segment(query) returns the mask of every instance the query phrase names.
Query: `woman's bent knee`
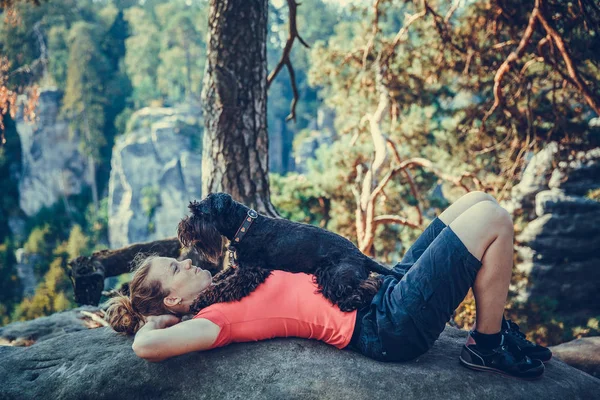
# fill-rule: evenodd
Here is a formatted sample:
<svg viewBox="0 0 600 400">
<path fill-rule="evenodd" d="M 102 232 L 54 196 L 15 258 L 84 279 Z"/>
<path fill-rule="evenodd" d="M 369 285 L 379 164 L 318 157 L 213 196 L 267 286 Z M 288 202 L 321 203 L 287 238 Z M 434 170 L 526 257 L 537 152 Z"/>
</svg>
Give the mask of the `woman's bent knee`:
<svg viewBox="0 0 600 400">
<path fill-rule="evenodd" d="M 461 199 L 463 198 L 468 199 L 473 205 L 483 201 L 489 201 L 498 204 L 497 200 L 494 197 L 487 193 L 482 191 L 472 191 L 462 196 Z"/>
<path fill-rule="evenodd" d="M 451 228 L 470 252 L 480 261 L 483 255 L 489 245 L 500 235 L 513 235 L 513 229 L 512 219 L 509 213 L 495 202 L 487 201 L 483 201 L 476 204 L 471 207 L 450 224 Z"/>
</svg>

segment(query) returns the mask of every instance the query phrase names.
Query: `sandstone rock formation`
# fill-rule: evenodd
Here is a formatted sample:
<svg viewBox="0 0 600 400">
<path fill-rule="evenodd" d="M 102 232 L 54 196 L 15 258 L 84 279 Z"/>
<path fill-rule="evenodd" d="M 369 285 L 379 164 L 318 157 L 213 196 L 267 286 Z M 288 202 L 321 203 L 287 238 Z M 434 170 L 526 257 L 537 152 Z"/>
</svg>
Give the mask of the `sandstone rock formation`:
<svg viewBox="0 0 600 400">
<path fill-rule="evenodd" d="M 16 128 L 21 142 L 22 154 L 22 173 L 19 183 L 19 197 L 20 207 L 26 215 L 31 216 L 35 214 L 44 206 L 48 207 L 68 196 L 81 193 L 83 189 L 91 184 L 92 180 L 90 176 L 86 157 L 80 152 L 77 134 L 71 135 L 67 121 L 59 117 L 60 102 L 62 97 L 62 92 L 52 88 L 40 89 L 40 94 L 36 111 L 36 120 L 32 122 L 24 120 L 21 114 L 17 115 Z"/>
<path fill-rule="evenodd" d="M 459 365 L 458 356 L 467 332 L 448 327 L 436 344 L 428 353 L 414 361 L 406 363 L 380 363 L 348 350 L 341 350 L 317 341 L 298 339 L 281 339 L 252 343 L 237 344 L 206 352 L 187 354 L 158 363 L 149 363 L 137 357 L 131 349 L 132 339 L 117 334 L 108 327 L 71 333 L 41 342 L 26 348 L 0 347 L 0 399 L 59 398 L 64 400 L 88 398 L 101 399 L 141 399 L 154 398 L 182 400 L 187 399 L 386 399 L 394 398 L 423 399 L 582 399 L 595 398 L 600 391 L 600 380 L 556 360 L 548 362 L 544 378 L 532 382 L 515 380 L 494 374 L 471 371 Z"/>
<path fill-rule="evenodd" d="M 197 119 L 198 111 L 191 108 L 145 108 L 133 114 L 128 124 L 127 132 L 116 139 L 111 164 L 111 172 L 109 184 L 109 239 L 111 248 L 123 247 L 131 243 L 143 242 L 175 236 L 177 223 L 186 214 L 188 201 L 201 198 L 201 164 L 202 122 Z"/>
<path fill-rule="evenodd" d="M 100 308 L 92 306 L 85 306 L 53 314 L 46 317 L 42 317 L 29 321 L 19 322 L 15 322 L 0 328 L 0 346 L 27 346 L 69 333 L 103 326 L 100 320 L 103 316 L 103 312 Z"/>
<path fill-rule="evenodd" d="M 560 162 L 556 168 L 548 167 L 553 164 L 549 155 L 555 152 L 553 145 L 541 152 L 541 161 L 535 157 L 525 171 L 523 180 L 515 187 L 516 199 L 522 201 L 525 208 L 526 198 L 535 198 L 531 204 L 536 216 L 516 238 L 518 244 L 517 250 L 523 262 L 517 265 L 517 269 L 528 276 L 529 284 L 523 300 L 529 296 L 550 298 L 557 302 L 557 311 L 575 312 L 585 310 L 593 315 L 600 312 L 600 297 L 597 292 L 600 285 L 600 256 L 597 251 L 600 247 L 600 202 L 584 197 L 590 191 L 600 188 L 600 148 L 580 153 L 566 161 Z M 536 181 L 526 177 L 541 172 Z"/>
<path fill-rule="evenodd" d="M 586 372 L 595 377 L 600 378 L 600 337 L 588 337 L 578 339 L 552 347 L 553 354 L 561 360 L 570 365 L 576 368 Z"/>
</svg>

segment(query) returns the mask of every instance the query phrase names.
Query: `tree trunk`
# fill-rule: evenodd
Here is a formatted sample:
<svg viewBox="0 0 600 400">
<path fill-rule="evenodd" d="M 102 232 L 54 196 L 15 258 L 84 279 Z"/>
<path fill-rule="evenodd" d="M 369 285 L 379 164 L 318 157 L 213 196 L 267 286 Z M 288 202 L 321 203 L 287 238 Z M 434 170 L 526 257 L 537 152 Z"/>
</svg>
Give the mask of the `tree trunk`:
<svg viewBox="0 0 600 400">
<path fill-rule="evenodd" d="M 202 93 L 202 101 L 205 129 L 203 141 L 202 188 L 203 195 L 220 191 L 230 193 L 235 199 L 268 215 L 278 216 L 270 201 L 268 169 L 268 145 L 266 108 L 267 72 L 266 46 L 268 0 L 211 0 L 209 15 L 209 38 L 207 46 L 207 60 Z"/>
</svg>

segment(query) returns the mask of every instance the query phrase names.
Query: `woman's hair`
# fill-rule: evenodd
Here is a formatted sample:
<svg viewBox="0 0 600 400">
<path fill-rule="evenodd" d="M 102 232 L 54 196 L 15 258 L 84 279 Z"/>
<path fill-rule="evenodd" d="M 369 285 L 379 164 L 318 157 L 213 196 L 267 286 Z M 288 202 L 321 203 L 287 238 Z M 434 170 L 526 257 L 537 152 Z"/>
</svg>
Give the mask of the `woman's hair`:
<svg viewBox="0 0 600 400">
<path fill-rule="evenodd" d="M 149 280 L 148 275 L 152 261 L 159 256 L 155 254 L 149 255 L 141 254 L 137 254 L 132 263 L 133 276 L 129 286 L 129 295 L 119 292 L 107 302 L 108 307 L 106 312 L 105 319 L 115 331 L 133 335 L 138 331 L 146 320 L 144 316 L 158 315 L 165 314 L 170 312 L 164 304 L 163 300 L 169 293 L 163 289 L 161 282 L 157 280 Z"/>
</svg>

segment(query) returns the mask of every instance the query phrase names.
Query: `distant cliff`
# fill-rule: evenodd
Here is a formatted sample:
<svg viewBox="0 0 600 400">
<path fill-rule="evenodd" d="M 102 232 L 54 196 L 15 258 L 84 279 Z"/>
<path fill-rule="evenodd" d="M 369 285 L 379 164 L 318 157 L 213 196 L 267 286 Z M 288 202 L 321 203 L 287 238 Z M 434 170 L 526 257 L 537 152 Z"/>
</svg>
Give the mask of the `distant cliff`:
<svg viewBox="0 0 600 400">
<path fill-rule="evenodd" d="M 27 216 L 33 216 L 43 207 L 49 207 L 59 201 L 63 201 L 67 196 L 78 194 L 86 187 L 90 186 L 92 180 L 90 176 L 86 158 L 79 149 L 79 139 L 76 132 L 70 132 L 68 120 L 62 119 L 59 114 L 62 92 L 53 88 L 40 89 L 40 95 L 36 110 L 36 119 L 32 122 L 25 120 L 21 114 L 17 115 L 16 126 L 21 143 L 22 153 L 22 171 L 19 183 L 19 195 L 20 207 Z"/>
<path fill-rule="evenodd" d="M 189 201 L 201 198 L 201 184 L 202 122 L 197 118 L 199 111 L 189 108 L 155 108 L 143 108 L 134 113 L 128 123 L 127 132 L 117 138 L 113 149 L 109 187 L 109 240 L 111 248 L 119 248 L 132 243 L 148 241 L 175 236 L 177 223 L 185 215 Z"/>
</svg>

